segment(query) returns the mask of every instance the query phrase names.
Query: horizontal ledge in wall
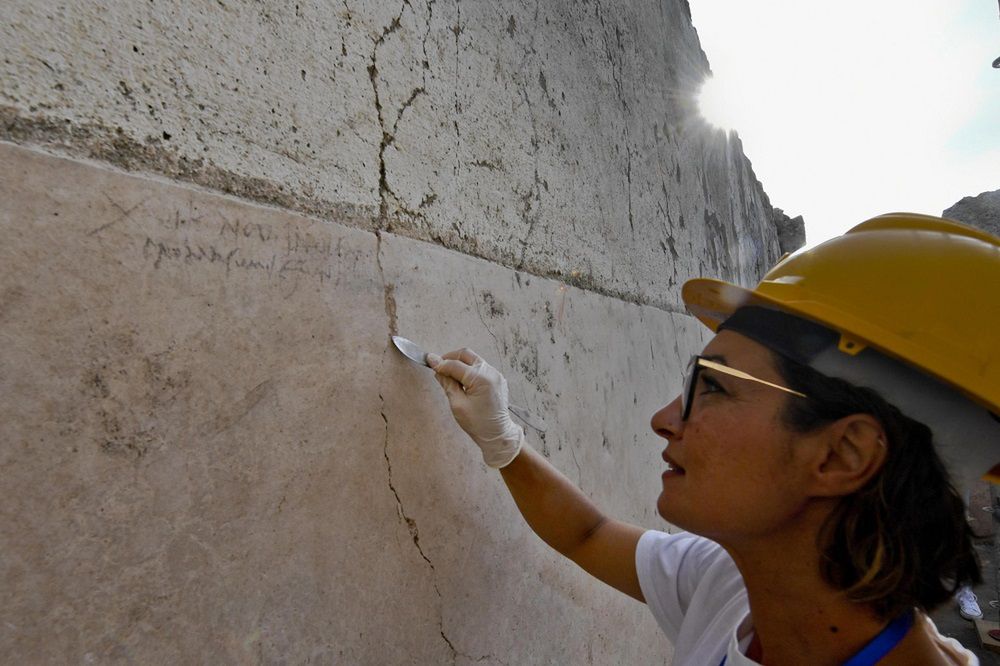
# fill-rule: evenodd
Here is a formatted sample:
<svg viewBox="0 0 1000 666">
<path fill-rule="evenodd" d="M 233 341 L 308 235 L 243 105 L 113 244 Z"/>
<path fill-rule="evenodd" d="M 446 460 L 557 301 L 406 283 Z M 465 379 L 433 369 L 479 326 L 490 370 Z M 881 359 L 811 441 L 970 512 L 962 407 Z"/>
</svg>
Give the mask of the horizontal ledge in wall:
<svg viewBox="0 0 1000 666">
<path fill-rule="evenodd" d="M 433 244 L 506 267 L 524 274 L 556 280 L 568 285 L 623 301 L 682 315 L 688 314 L 682 304 L 666 299 L 650 298 L 637 291 L 628 291 L 603 284 L 589 275 L 577 272 L 569 274 L 534 263 L 516 263 L 480 250 L 475 243 L 460 238 L 455 242 L 438 237 L 404 219 L 381 216 L 377 205 L 362 205 L 327 200 L 281 186 L 262 178 L 242 175 L 219 167 L 202 158 L 190 158 L 171 149 L 153 136 L 143 143 L 117 129 L 93 123 L 75 123 L 70 120 L 40 115 L 30 116 L 11 106 L 0 105 L 0 141 L 40 149 L 63 157 L 94 161 L 129 172 L 163 177 L 171 181 L 186 183 L 255 203 L 295 212 L 321 220 L 374 232 L 384 231 Z"/>
</svg>

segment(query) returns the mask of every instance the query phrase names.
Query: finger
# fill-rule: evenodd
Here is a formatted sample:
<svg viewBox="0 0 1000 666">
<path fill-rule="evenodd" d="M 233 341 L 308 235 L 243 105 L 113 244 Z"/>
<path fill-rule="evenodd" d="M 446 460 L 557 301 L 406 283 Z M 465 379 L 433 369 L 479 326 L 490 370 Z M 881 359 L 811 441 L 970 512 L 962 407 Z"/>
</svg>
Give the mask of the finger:
<svg viewBox="0 0 1000 666">
<path fill-rule="evenodd" d="M 455 380 L 447 376 L 439 374 L 434 375 L 438 382 L 442 387 L 449 398 L 457 392 L 462 391 L 461 385 Z"/>
<path fill-rule="evenodd" d="M 480 360 L 473 365 L 468 367 L 460 382 L 465 389 L 467 390 L 471 388 L 476 378 L 482 377 L 482 368 L 486 365 L 484 361 Z"/>
<path fill-rule="evenodd" d="M 434 369 L 435 373 L 450 378 L 455 381 L 461 383 L 468 373 L 472 368 L 459 360 L 442 360 Z"/>
<path fill-rule="evenodd" d="M 462 349 L 449 352 L 441 356 L 445 359 L 454 360 L 459 360 L 469 365 L 473 365 L 477 362 L 482 360 L 480 356 L 475 352 L 467 348 Z"/>
</svg>

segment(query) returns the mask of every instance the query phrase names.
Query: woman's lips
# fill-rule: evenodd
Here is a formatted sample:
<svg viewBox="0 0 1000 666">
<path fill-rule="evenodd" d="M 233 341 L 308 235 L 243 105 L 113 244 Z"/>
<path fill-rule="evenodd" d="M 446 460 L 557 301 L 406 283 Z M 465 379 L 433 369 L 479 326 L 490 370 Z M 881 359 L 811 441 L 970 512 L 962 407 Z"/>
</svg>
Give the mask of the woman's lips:
<svg viewBox="0 0 1000 666">
<path fill-rule="evenodd" d="M 666 478 L 669 476 L 677 476 L 685 474 L 685 470 L 674 460 L 665 453 L 661 455 L 667 466 L 667 467 L 662 476 Z"/>
<path fill-rule="evenodd" d="M 667 470 L 660 476 L 665 479 L 673 477 L 682 476 L 686 473 L 682 470 L 679 470 L 668 466 Z"/>
</svg>

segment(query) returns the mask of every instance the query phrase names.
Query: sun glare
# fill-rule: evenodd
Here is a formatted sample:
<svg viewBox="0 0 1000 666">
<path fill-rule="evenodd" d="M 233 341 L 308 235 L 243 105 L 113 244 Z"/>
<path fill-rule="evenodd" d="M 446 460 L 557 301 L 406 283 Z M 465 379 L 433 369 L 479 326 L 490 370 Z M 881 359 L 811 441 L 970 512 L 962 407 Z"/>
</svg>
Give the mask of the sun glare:
<svg viewBox="0 0 1000 666">
<path fill-rule="evenodd" d="M 738 129 L 737 110 L 738 106 L 732 92 L 718 79 L 714 77 L 709 77 L 704 82 L 697 95 L 697 101 L 700 114 L 709 124 L 728 131 Z"/>
</svg>

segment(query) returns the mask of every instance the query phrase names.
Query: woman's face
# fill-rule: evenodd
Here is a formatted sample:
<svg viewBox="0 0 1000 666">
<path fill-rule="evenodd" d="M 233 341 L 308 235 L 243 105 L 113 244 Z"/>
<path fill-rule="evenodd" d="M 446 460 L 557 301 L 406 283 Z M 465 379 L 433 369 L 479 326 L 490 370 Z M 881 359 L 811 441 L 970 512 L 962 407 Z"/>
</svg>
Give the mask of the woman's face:
<svg viewBox="0 0 1000 666">
<path fill-rule="evenodd" d="M 650 423 L 654 431 L 670 441 L 662 456 L 675 469 L 664 472 L 657 506 L 659 514 L 672 524 L 722 542 L 764 536 L 787 525 L 805 506 L 808 467 L 804 456 L 795 446 L 801 436 L 782 425 L 780 414 L 786 399 L 799 399 L 766 385 L 703 368 L 699 374 L 688 419 L 681 422 L 681 401 L 679 397 L 654 414 Z M 765 347 L 739 334 L 724 330 L 707 345 L 702 356 L 778 385 L 785 385 Z"/>
</svg>

